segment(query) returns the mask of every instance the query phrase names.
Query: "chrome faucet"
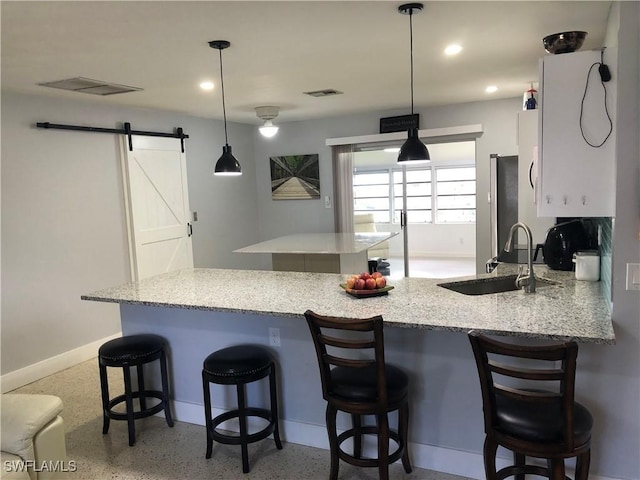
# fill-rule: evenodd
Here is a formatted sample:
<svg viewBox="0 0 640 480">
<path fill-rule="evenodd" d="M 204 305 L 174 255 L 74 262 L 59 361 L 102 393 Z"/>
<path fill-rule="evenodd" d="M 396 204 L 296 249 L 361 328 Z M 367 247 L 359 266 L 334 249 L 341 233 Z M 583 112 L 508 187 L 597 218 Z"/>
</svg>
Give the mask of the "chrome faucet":
<svg viewBox="0 0 640 480">
<path fill-rule="evenodd" d="M 519 272 L 515 283 L 518 288 L 524 287 L 525 293 L 535 293 L 536 281 L 533 268 L 533 244 L 532 233 L 529 227 L 520 221 L 512 226 L 509 232 L 507 241 L 504 248 L 504 252 L 510 252 L 512 247 L 513 237 L 519 227 L 525 231 L 527 243 L 527 266 L 528 270 L 525 275 L 522 265 L 519 268 Z"/>
</svg>

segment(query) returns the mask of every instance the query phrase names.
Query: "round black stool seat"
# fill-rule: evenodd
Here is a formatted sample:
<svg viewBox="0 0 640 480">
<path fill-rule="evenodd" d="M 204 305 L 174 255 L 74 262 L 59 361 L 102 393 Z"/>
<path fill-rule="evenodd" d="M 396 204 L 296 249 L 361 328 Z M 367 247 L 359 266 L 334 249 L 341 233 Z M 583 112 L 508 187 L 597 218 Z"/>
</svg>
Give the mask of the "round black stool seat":
<svg viewBox="0 0 640 480">
<path fill-rule="evenodd" d="M 277 449 L 282 449 L 279 433 L 277 404 L 276 373 L 275 361 L 269 351 L 263 347 L 251 345 L 237 345 L 220 350 L 211 354 L 204 360 L 202 373 L 207 440 L 206 459 L 211 458 L 213 440 L 224 444 L 241 445 L 242 453 L 243 472 L 248 473 L 249 469 L 247 445 L 265 438 L 273 433 Z M 238 400 L 238 408 L 223 413 L 211 419 L 211 408 L 210 383 L 228 385 L 236 385 Z M 245 385 L 268 376 L 270 384 L 270 409 L 246 407 Z M 240 430 L 239 436 L 222 433 L 216 429 L 221 423 L 234 418 L 238 418 Z M 268 421 L 267 426 L 257 432 L 249 434 L 247 426 L 247 417 L 259 417 Z"/>
<path fill-rule="evenodd" d="M 103 407 L 103 434 L 107 434 L 111 420 L 126 420 L 128 424 L 129 442 L 130 447 L 135 444 L 135 419 L 145 418 L 164 410 L 166 421 L 171 428 L 173 423 L 169 405 L 169 394 L 167 374 L 166 343 L 162 337 L 150 334 L 140 334 L 121 337 L 107 342 L 101 346 L 98 353 Z M 161 374 L 162 391 L 145 389 L 143 365 L 159 359 Z M 107 367 L 119 367 L 123 369 L 123 374 L 125 393 L 110 399 L 108 385 Z M 132 391 L 130 367 L 136 366 L 137 372 L 138 391 Z M 125 402 L 125 412 L 121 413 L 114 410 L 115 406 Z M 146 401 L 152 397 L 160 402 L 148 408 Z M 134 410 L 133 399 L 139 399 L 140 410 Z"/>
</svg>

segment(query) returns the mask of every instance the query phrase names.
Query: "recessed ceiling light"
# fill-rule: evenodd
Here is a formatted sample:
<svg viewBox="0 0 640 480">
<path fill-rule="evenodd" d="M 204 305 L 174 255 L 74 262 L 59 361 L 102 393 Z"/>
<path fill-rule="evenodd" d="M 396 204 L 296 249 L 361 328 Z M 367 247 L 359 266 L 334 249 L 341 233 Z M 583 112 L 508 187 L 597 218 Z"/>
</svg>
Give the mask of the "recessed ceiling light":
<svg viewBox="0 0 640 480">
<path fill-rule="evenodd" d="M 456 55 L 462 51 L 462 47 L 460 45 L 454 44 L 450 44 L 452 45 L 447 46 L 444 51 L 445 55 L 450 56 Z"/>
<path fill-rule="evenodd" d="M 485 92 L 488 93 L 495 93 L 498 89 L 498 87 L 493 85 L 491 86 L 486 87 Z"/>
<path fill-rule="evenodd" d="M 207 81 L 205 81 L 199 84 L 200 88 L 204 90 L 212 90 L 214 89 L 214 85 L 213 82 Z"/>
</svg>

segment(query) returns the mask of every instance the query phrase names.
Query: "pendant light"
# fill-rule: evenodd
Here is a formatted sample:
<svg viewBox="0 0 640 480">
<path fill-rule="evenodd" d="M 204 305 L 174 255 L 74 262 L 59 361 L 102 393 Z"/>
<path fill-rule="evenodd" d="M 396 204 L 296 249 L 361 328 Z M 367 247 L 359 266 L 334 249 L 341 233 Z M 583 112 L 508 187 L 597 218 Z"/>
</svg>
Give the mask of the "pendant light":
<svg viewBox="0 0 640 480">
<path fill-rule="evenodd" d="M 209 41 L 209 47 L 219 50 L 220 62 L 220 69 L 221 85 L 223 112 L 225 136 L 225 143 L 222 156 L 217 160 L 214 171 L 214 175 L 234 176 L 241 175 L 241 167 L 239 163 L 232 153 L 232 148 L 228 143 L 226 114 L 224 90 L 223 70 L 222 61 L 222 50 L 228 48 L 231 42 L 224 40 Z"/>
<path fill-rule="evenodd" d="M 427 147 L 419 139 L 417 126 L 408 128 L 408 138 L 402 146 L 397 160 L 398 162 L 413 161 L 430 161 L 430 156 Z M 411 71 L 411 114 L 413 117 L 414 111 L 414 82 L 413 78 L 414 74 L 413 61 L 413 39 L 412 18 L 414 11 L 419 12 L 423 10 L 423 3 L 406 3 L 397 8 L 401 14 L 409 15 L 410 31 L 410 49 Z"/>
</svg>

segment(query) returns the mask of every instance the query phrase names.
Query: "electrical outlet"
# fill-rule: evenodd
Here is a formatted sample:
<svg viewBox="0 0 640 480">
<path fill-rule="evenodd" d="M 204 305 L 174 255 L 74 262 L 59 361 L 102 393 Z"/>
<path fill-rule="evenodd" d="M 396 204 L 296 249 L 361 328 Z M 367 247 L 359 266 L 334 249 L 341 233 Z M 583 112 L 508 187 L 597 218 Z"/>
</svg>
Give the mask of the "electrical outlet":
<svg viewBox="0 0 640 480">
<path fill-rule="evenodd" d="M 640 290 L 640 264 L 634 263 L 627 263 L 626 280 L 626 290 L 633 290 L 637 291 Z"/>
<path fill-rule="evenodd" d="M 278 328 L 269 328 L 269 342 L 270 346 L 275 347 L 280 347 L 281 345 L 280 333 L 280 329 Z"/>
<path fill-rule="evenodd" d="M 324 203 L 326 209 L 331 208 L 331 197 L 328 195 L 327 194 L 324 198 Z"/>
</svg>

